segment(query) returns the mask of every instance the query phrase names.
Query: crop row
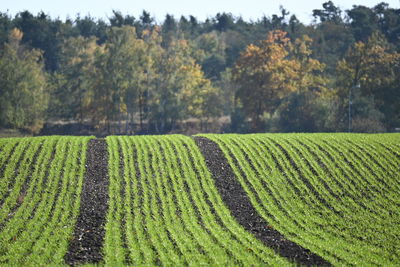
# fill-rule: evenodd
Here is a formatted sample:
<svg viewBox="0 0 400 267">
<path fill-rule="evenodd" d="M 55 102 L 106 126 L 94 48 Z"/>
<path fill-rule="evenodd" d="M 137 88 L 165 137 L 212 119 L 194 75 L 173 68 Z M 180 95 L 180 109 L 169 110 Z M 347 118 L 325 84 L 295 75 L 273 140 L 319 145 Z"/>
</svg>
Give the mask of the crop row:
<svg viewBox="0 0 400 267">
<path fill-rule="evenodd" d="M 201 155 L 193 140 L 183 136 L 146 136 L 142 137 L 107 137 L 109 156 L 110 198 L 104 247 L 105 263 L 113 266 L 122 264 L 145 265 L 161 264 L 168 265 L 220 265 L 289 264 L 286 260 L 277 255 L 247 232 L 232 218 L 229 211 L 224 205 Z"/>
<path fill-rule="evenodd" d="M 63 258 L 68 248 L 68 243 L 71 236 L 79 209 L 83 177 L 85 169 L 86 147 L 89 137 L 55 137 L 18 138 L 0 139 L 0 146 L 1 153 L 0 160 L 0 170 L 1 174 L 0 187 L 0 265 L 28 265 L 63 264 Z"/>
<path fill-rule="evenodd" d="M 335 265 L 400 265 L 400 200 L 399 196 L 400 150 L 399 135 L 299 134 L 254 134 L 250 135 L 202 135 L 218 144 L 238 180 L 255 208 L 268 226 L 277 230 L 288 239 L 309 250 Z M 107 137 L 109 190 L 109 198 L 104 241 L 95 245 L 103 248 L 103 264 L 114 266 L 131 265 L 291 265 L 288 260 L 280 256 L 244 229 L 233 217 L 223 201 L 204 159 L 192 138 L 179 135 L 163 136 Z M 79 212 L 85 169 L 87 148 L 90 137 L 54 137 L 45 137 L 0 139 L 0 265 L 63 265 Z"/>
<path fill-rule="evenodd" d="M 223 151 L 237 178 L 247 193 L 252 203 L 262 217 L 289 239 L 322 256 L 333 264 L 398 265 L 400 261 L 400 245 L 398 241 L 400 230 L 400 199 L 398 195 L 400 187 L 399 143 L 397 135 L 381 135 L 315 134 L 311 135 L 301 134 L 277 135 L 265 134 L 254 134 L 252 135 L 203 135 L 217 143 Z"/>
</svg>

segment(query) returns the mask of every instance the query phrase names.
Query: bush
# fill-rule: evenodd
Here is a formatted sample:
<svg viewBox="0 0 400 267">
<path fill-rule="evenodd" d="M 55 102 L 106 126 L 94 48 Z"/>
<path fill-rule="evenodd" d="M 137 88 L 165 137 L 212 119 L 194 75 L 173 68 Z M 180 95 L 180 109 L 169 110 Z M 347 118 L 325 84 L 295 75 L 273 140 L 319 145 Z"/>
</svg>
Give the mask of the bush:
<svg viewBox="0 0 400 267">
<path fill-rule="evenodd" d="M 386 129 L 383 123 L 373 118 L 355 118 L 352 122 L 352 128 L 353 132 L 364 133 L 371 133 L 386 132 Z"/>
</svg>

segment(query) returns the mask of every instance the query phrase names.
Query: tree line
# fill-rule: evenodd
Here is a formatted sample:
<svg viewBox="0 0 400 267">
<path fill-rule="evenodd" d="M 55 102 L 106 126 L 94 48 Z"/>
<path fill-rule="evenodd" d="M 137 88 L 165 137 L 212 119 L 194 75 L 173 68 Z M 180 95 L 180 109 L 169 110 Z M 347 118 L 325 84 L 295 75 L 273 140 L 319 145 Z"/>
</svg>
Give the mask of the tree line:
<svg viewBox="0 0 400 267">
<path fill-rule="evenodd" d="M 207 125 L 224 116 L 230 118 L 229 123 L 220 127 L 221 132 L 310 132 L 335 131 L 376 132 L 393 131 L 400 123 L 400 10 L 381 3 L 372 8 L 356 6 L 344 12 L 330 1 L 323 4 L 321 9 L 313 10 L 314 22 L 306 26 L 282 7 L 281 14 L 261 18 L 255 21 L 247 21 L 228 13 L 220 13 L 202 22 L 191 16 L 177 19 L 168 14 L 162 23 L 158 23 L 144 10 L 139 18 L 114 11 L 108 22 L 88 16 L 65 20 L 53 19 L 42 12 L 36 15 L 24 10 L 13 17 L 5 13 L 0 13 L 0 128 L 14 128 L 37 134 L 48 121 L 73 122 L 91 127 L 94 131 L 110 134 L 167 133 L 179 130 L 185 120 L 194 119 L 200 124 L 200 131 L 207 131 Z"/>
</svg>

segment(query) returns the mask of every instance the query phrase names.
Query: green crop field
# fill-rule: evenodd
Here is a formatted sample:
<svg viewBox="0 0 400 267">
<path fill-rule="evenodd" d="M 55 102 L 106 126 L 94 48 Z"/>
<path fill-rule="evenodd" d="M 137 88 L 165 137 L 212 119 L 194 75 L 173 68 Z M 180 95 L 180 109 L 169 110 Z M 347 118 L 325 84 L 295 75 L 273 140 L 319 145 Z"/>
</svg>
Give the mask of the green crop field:
<svg viewBox="0 0 400 267">
<path fill-rule="evenodd" d="M 105 263 L 113 266 L 123 263 L 138 265 L 168 264 L 179 265 L 210 265 L 241 264 L 245 265 L 266 263 L 273 264 L 288 264 L 286 260 L 278 256 L 241 228 L 230 215 L 220 199 L 200 152 L 191 138 L 182 136 L 148 137 L 107 137 L 110 157 L 110 205 L 107 217 L 106 234 L 104 247 Z"/>
<path fill-rule="evenodd" d="M 1 207 L 0 216 L 0 265 L 30 265 L 63 264 L 65 255 L 79 209 L 84 171 L 86 144 L 90 138 L 61 137 L 56 136 L 52 137 L 22 138 L 12 138 L 0 139 L 0 203 Z"/>
<path fill-rule="evenodd" d="M 31 266 L 95 264 L 113 266 L 163 265 L 180 266 L 193 265 L 234 266 L 265 265 L 284 266 L 304 264 L 293 252 L 284 254 L 286 244 L 322 258 L 327 264 L 369 266 L 375 265 L 400 266 L 400 134 L 271 134 L 227 135 L 205 134 L 195 138 L 205 137 L 210 146 L 205 150 L 197 140 L 181 135 L 147 136 L 112 136 L 96 141 L 103 142 L 107 152 L 101 153 L 93 147 L 92 137 L 62 137 L 0 138 L 0 266 Z M 94 175 L 104 175 L 108 182 L 103 185 L 109 196 L 99 199 L 106 208 L 103 220 L 84 213 L 82 201 L 92 194 L 101 194 L 90 187 L 85 187 L 85 181 Z M 260 220 L 256 225 L 244 225 L 235 209 L 245 209 L 246 204 L 233 206 L 224 195 L 236 192 L 229 179 L 235 180 Z M 100 233 L 95 239 L 79 243 L 84 236 L 75 230 L 81 217 L 85 218 L 86 228 L 81 233 Z M 96 246 L 99 252 L 96 259 L 72 253 L 72 249 L 90 254 Z M 88 162 L 106 155 L 103 174 L 98 165 Z M 278 246 L 269 245 L 275 241 L 280 242 Z M 221 187 L 224 178 L 228 187 Z M 211 155 L 215 162 L 206 159 Z M 91 220 L 101 223 L 91 225 Z M 232 177 L 225 177 L 231 171 Z M 311 261 L 305 264 L 319 264 Z M 224 177 L 217 182 L 216 177 Z"/>
<path fill-rule="evenodd" d="M 257 211 L 278 230 L 291 240 L 322 256 L 332 264 L 357 265 L 400 265 L 400 259 L 400 153 L 400 135 L 299 134 L 285 134 L 279 135 L 255 134 L 253 135 L 204 135 L 219 144 L 241 184 L 245 189 Z"/>
</svg>

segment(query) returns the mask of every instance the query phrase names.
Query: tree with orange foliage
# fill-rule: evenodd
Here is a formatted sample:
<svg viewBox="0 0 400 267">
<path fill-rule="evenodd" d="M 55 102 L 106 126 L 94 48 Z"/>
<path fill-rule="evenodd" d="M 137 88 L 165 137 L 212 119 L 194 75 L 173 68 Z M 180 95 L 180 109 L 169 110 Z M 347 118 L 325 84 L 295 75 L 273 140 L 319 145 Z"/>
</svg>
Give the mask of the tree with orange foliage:
<svg viewBox="0 0 400 267">
<path fill-rule="evenodd" d="M 291 44 L 286 32 L 278 30 L 269 32 L 267 39 L 262 41 L 260 45 L 250 44 L 241 55 L 233 69 L 233 80 L 238 84 L 239 88 L 236 95 L 237 100 L 250 119 L 253 131 L 260 131 L 263 127 L 263 122 L 262 118 L 265 112 L 272 113 L 278 105 L 280 100 L 290 92 L 295 90 L 294 84 L 291 80 L 295 75 L 295 60 L 286 58 L 289 54 L 288 49 Z"/>
</svg>

